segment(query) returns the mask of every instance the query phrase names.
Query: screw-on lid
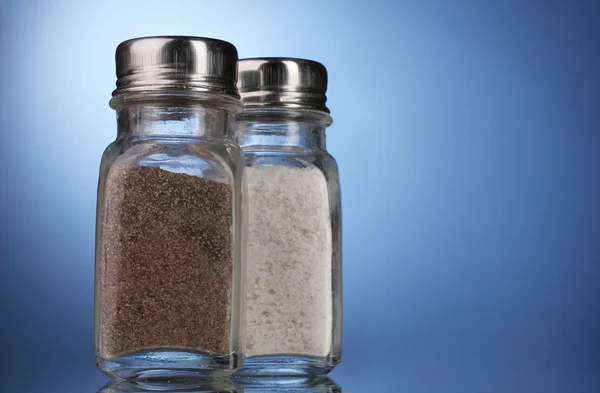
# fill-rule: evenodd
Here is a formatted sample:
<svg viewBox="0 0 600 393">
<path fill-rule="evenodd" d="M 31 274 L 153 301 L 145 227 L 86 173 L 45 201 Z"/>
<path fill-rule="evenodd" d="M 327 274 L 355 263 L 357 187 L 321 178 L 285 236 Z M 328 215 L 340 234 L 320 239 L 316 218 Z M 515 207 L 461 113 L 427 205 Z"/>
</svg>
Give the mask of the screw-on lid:
<svg viewBox="0 0 600 393">
<path fill-rule="evenodd" d="M 311 109 L 329 113 L 326 103 L 327 77 L 327 70 L 322 64 L 309 60 L 289 58 L 254 58 L 240 60 L 238 64 L 238 88 L 243 105 L 243 110 L 267 108 L 282 108 Z"/>
<path fill-rule="evenodd" d="M 239 98 L 236 87 L 236 75 L 238 55 L 235 46 L 227 42 L 209 38 L 179 36 L 141 37 L 123 42 L 117 47 L 116 54 L 117 89 L 113 92 L 113 96 L 129 93 L 144 91 L 153 91 L 151 92 L 181 90 L 208 93 L 228 94 Z"/>
</svg>

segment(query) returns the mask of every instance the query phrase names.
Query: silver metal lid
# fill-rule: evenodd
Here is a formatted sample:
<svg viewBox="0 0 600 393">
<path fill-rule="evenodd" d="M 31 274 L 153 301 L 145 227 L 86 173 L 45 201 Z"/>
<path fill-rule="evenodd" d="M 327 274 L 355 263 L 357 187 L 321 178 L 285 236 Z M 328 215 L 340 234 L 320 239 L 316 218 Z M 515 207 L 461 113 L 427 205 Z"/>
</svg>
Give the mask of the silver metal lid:
<svg viewBox="0 0 600 393">
<path fill-rule="evenodd" d="M 116 61 L 117 89 L 113 91 L 113 96 L 129 93 L 144 91 L 152 92 L 181 90 L 197 92 L 227 94 L 239 98 L 236 86 L 238 53 L 235 46 L 227 42 L 209 38 L 178 36 L 160 36 L 137 38 L 122 42 L 116 49 Z"/>
<path fill-rule="evenodd" d="M 267 108 L 285 108 L 308 109 L 322 111 L 329 113 L 326 103 L 327 77 L 327 70 L 322 64 L 311 60 L 288 58 L 254 58 L 240 60 L 238 64 L 238 88 L 243 106 L 243 110 Z"/>
</svg>

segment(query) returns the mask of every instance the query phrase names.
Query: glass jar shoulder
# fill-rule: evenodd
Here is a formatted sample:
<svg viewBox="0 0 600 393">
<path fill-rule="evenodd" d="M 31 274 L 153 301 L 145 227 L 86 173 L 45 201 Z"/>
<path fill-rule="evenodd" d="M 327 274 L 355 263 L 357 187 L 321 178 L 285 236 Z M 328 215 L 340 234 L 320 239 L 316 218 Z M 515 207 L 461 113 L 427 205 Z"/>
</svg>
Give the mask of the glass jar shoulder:
<svg viewBox="0 0 600 393">
<path fill-rule="evenodd" d="M 179 173 L 184 173 L 190 175 L 233 185 L 235 181 L 235 177 L 241 175 L 243 168 L 243 154 L 239 146 L 232 141 L 220 139 L 174 138 L 158 138 L 129 137 L 125 138 L 119 138 L 108 146 L 103 155 L 101 165 L 101 176 L 107 174 L 110 169 L 115 166 L 137 166 L 158 167 L 164 170 Z"/>
</svg>

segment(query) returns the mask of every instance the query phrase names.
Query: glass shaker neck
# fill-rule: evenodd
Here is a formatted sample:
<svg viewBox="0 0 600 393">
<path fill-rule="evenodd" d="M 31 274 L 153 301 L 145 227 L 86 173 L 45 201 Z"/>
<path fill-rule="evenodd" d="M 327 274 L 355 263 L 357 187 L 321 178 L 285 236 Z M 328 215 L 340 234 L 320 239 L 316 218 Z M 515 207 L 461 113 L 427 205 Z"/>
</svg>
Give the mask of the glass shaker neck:
<svg viewBox="0 0 600 393">
<path fill-rule="evenodd" d="M 113 98 L 110 105 L 117 111 L 118 137 L 136 136 L 141 137 L 178 137 L 224 139 L 235 140 L 235 114 L 238 107 L 233 103 L 199 101 L 190 99 L 172 100 L 120 100 L 115 103 Z"/>
<path fill-rule="evenodd" d="M 237 143 L 246 150 L 319 150 L 326 151 L 326 127 L 331 124 L 331 118 L 326 114 L 306 114 L 275 111 L 266 111 L 254 113 L 243 113 L 238 116 L 237 131 Z"/>
</svg>

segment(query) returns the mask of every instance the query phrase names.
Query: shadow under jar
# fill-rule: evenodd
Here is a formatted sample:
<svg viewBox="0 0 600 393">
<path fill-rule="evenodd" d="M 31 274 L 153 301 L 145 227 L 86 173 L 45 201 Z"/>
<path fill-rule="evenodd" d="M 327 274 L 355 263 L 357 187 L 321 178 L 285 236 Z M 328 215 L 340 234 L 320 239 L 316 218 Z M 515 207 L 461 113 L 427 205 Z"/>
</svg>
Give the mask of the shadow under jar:
<svg viewBox="0 0 600 393">
<path fill-rule="evenodd" d="M 246 357 L 244 366 L 236 375 L 241 377 L 262 376 L 291 376 L 321 374 L 331 371 L 341 360 L 342 310 L 341 285 L 341 230 L 339 177 L 336 161 L 327 151 L 325 141 L 325 128 L 333 122 L 325 103 L 327 77 L 326 68 L 319 63 L 306 60 L 281 58 L 243 59 L 238 64 L 238 85 L 244 109 L 238 116 L 237 139 L 244 152 L 246 164 L 248 215 L 248 244 L 246 256 L 246 315 L 245 319 Z"/>
<path fill-rule="evenodd" d="M 189 37 L 150 37 L 126 41 L 117 47 L 116 60 L 118 82 L 110 106 L 117 111 L 118 132 L 116 140 L 105 150 L 101 163 L 97 206 L 95 338 L 97 365 L 110 376 L 123 379 L 146 378 L 154 379 L 229 374 L 243 361 L 240 310 L 242 306 L 241 279 L 243 157 L 242 151 L 234 141 L 235 115 L 241 105 L 235 84 L 237 52 L 233 45 L 219 40 Z"/>
</svg>

